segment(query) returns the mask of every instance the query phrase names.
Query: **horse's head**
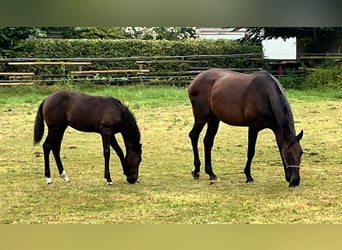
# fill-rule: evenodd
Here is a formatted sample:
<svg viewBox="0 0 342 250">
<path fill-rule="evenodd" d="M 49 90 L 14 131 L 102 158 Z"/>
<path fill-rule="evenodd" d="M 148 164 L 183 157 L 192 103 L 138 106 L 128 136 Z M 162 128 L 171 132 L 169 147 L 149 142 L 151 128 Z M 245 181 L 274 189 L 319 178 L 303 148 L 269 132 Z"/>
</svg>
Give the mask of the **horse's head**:
<svg viewBox="0 0 342 250">
<path fill-rule="evenodd" d="M 293 135 L 289 135 L 285 137 L 284 147 L 283 151 L 284 163 L 285 177 L 286 179 L 289 183 L 289 187 L 294 187 L 299 185 L 300 181 L 300 166 L 301 158 L 303 151 L 299 142 L 303 136 L 303 131 L 301 131 L 297 136 Z"/>
<path fill-rule="evenodd" d="M 129 184 L 133 184 L 138 180 L 139 170 L 139 166 L 142 159 L 141 155 L 142 153 L 142 148 L 141 150 L 142 145 L 140 144 L 135 148 L 127 151 L 127 153 L 124 162 L 124 174 L 125 174 L 127 178 L 126 179 Z"/>
</svg>

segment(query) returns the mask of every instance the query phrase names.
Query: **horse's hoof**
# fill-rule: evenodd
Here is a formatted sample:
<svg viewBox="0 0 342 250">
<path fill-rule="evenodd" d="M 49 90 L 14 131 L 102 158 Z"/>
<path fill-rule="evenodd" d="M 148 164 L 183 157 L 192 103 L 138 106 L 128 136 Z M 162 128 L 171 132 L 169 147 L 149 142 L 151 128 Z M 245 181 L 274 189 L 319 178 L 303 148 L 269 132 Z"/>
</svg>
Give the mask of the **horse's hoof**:
<svg viewBox="0 0 342 250">
<path fill-rule="evenodd" d="M 191 173 L 194 179 L 199 179 L 200 175 L 200 173 L 197 173 L 193 171 Z"/>
<path fill-rule="evenodd" d="M 51 178 L 47 178 L 47 184 L 49 184 L 47 185 L 52 184 L 52 179 Z"/>
<path fill-rule="evenodd" d="M 211 179 L 209 183 L 209 185 L 212 185 L 218 182 L 219 182 L 219 178 L 215 178 L 217 179 Z"/>
<path fill-rule="evenodd" d="M 107 182 L 107 185 L 113 185 L 113 182 Z"/>
<path fill-rule="evenodd" d="M 69 182 L 69 180 L 68 176 L 67 176 L 65 171 L 63 170 L 62 174 L 60 174 L 60 176 L 64 181 L 65 182 Z"/>
<path fill-rule="evenodd" d="M 215 175 L 211 176 L 210 176 L 209 180 L 214 181 L 218 181 L 219 180 L 217 176 Z"/>
<path fill-rule="evenodd" d="M 248 178 L 246 181 L 246 183 L 253 183 L 254 181 L 254 179 L 252 178 Z"/>
<path fill-rule="evenodd" d="M 70 181 L 70 179 L 66 176 L 61 178 L 65 181 L 63 182 L 67 182 L 66 183 Z"/>
</svg>

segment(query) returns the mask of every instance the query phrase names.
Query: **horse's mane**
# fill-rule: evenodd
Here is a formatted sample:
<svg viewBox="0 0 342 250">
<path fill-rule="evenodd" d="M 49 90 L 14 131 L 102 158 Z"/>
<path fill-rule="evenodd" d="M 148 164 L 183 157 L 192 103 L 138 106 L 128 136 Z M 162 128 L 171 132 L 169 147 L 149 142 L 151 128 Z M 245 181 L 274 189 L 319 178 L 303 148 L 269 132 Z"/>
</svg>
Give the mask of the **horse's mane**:
<svg viewBox="0 0 342 250">
<path fill-rule="evenodd" d="M 291 133 L 295 135 L 295 131 L 293 115 L 292 110 L 289 103 L 284 90 L 281 84 L 278 79 L 273 76 L 273 75 L 266 71 L 265 71 L 267 74 L 271 79 L 274 84 L 273 85 L 278 95 L 280 102 L 282 112 L 283 110 L 284 120 L 284 124 L 280 124 L 278 125 L 285 129 L 285 134 Z M 274 115 L 278 115 L 280 114 L 276 114 Z"/>
<path fill-rule="evenodd" d="M 120 101 L 116 99 L 114 99 L 117 104 L 123 109 L 123 120 L 122 133 L 135 143 L 141 154 L 140 137 L 141 139 L 140 131 L 135 118 L 134 116 L 127 106 L 125 105 Z"/>
</svg>

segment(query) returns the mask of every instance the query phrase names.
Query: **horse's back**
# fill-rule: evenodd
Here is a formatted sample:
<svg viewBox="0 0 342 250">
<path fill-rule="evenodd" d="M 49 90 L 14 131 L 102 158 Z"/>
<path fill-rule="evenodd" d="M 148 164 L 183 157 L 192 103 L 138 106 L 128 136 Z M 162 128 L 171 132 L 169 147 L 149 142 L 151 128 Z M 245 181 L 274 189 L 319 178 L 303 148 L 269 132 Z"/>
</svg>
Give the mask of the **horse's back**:
<svg viewBox="0 0 342 250">
<path fill-rule="evenodd" d="M 202 72 L 195 77 L 190 84 L 188 90 L 189 95 L 190 99 L 194 98 L 199 95 L 202 95 L 209 94 L 210 91 L 212 86 L 217 80 L 225 75 L 229 72 L 228 70 L 216 68 L 213 68 Z"/>
<path fill-rule="evenodd" d="M 202 72 L 194 78 L 192 82 L 190 83 L 188 91 L 190 99 L 195 98 L 198 96 L 208 96 L 212 94 L 212 90 L 217 89 L 218 92 L 221 92 L 221 89 L 230 89 L 235 92 L 243 91 L 243 89 L 251 80 L 254 76 L 254 74 L 249 74 L 241 73 L 225 69 L 217 68 L 213 68 Z"/>
<path fill-rule="evenodd" d="M 267 97 L 271 91 L 275 91 L 271 84 L 269 84 L 270 78 L 268 72 L 264 71 L 248 74 L 231 71 L 223 69 L 213 69 L 200 73 L 189 86 L 189 95 L 193 105 L 193 110 L 199 114 L 203 109 L 206 114 L 212 112 L 216 117 L 227 124 L 241 126 L 247 126 L 255 121 L 260 120 L 265 116 L 271 115 L 271 111 Z M 191 96 L 191 93 L 195 93 L 196 95 Z"/>
<path fill-rule="evenodd" d="M 44 102 L 43 110 L 45 122 L 49 125 L 69 125 L 78 130 L 87 132 L 98 131 L 100 127 L 110 127 L 121 122 L 123 109 L 120 105 L 118 101 L 111 97 L 94 96 L 77 92 L 75 91 L 60 90 L 48 96 Z"/>
</svg>

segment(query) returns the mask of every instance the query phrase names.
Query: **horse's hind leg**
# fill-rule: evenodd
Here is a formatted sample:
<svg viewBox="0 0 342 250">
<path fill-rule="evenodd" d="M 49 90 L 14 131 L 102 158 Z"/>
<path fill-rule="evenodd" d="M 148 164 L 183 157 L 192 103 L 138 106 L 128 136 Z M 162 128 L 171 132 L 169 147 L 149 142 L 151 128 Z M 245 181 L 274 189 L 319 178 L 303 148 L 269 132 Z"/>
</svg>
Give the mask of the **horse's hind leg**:
<svg viewBox="0 0 342 250">
<path fill-rule="evenodd" d="M 192 129 L 189 134 L 191 141 L 194 157 L 194 167 L 195 167 L 192 171 L 192 176 L 196 179 L 198 179 L 200 175 L 200 168 L 201 162 L 199 157 L 198 146 L 198 142 L 199 136 L 203 128 L 206 123 L 206 120 L 200 119 L 196 119 L 195 117 L 195 121 Z"/>
<path fill-rule="evenodd" d="M 44 152 L 45 166 L 45 175 L 47 179 L 47 183 L 50 184 L 52 183 L 50 169 L 49 159 L 49 155 L 51 151 L 52 150 L 58 170 L 61 177 L 65 182 L 68 182 L 69 180 L 63 167 L 60 155 L 61 144 L 64 133 L 66 126 L 62 126 L 64 127 L 49 127 L 49 131 L 46 139 L 43 145 Z"/>
<path fill-rule="evenodd" d="M 212 169 L 211 158 L 211 152 L 214 141 L 215 136 L 218 130 L 219 125 L 219 121 L 220 122 L 218 118 L 212 114 L 208 122 L 208 125 L 206 133 L 204 140 L 205 160 L 205 171 L 209 176 L 211 181 L 212 180 L 217 180 L 217 176 L 215 174 Z"/>
<path fill-rule="evenodd" d="M 56 162 L 60 177 L 66 182 L 70 181 L 69 180 L 68 176 L 67 176 L 61 161 L 60 154 L 61 144 L 66 127 L 62 127 L 64 128 L 60 128 L 56 134 L 56 141 L 52 148 L 53 154 Z"/>
<path fill-rule="evenodd" d="M 44 160 L 45 172 L 45 176 L 47 179 L 47 184 L 51 184 L 52 182 L 50 168 L 50 163 L 49 158 L 51 150 L 51 145 L 49 141 L 49 137 L 48 136 L 43 144 Z"/>
</svg>

